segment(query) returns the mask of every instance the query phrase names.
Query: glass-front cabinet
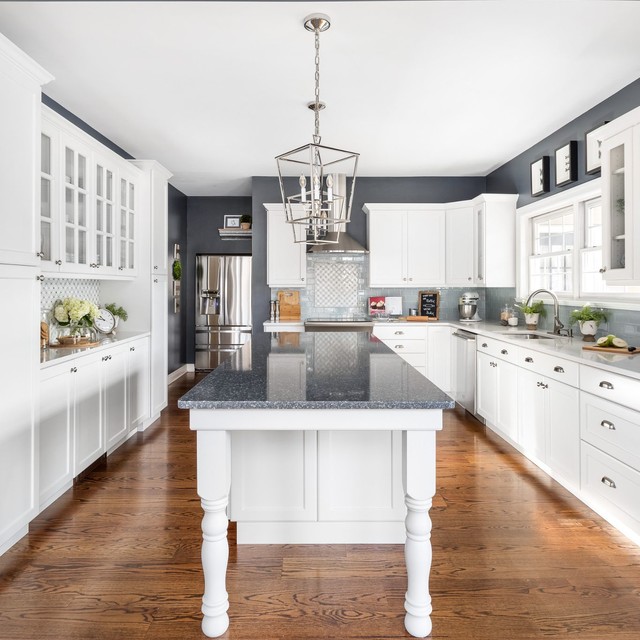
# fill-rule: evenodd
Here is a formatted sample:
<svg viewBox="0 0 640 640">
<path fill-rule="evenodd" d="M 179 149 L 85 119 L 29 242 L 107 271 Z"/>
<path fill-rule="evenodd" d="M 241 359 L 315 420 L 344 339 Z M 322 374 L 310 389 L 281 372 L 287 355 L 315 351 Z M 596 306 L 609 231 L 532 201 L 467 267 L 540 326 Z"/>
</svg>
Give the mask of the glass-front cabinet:
<svg viewBox="0 0 640 640">
<path fill-rule="evenodd" d="M 602 144 L 602 156 L 603 196 L 602 200 L 603 222 L 603 275 L 606 281 L 620 283 L 634 280 L 634 260 L 633 217 L 634 207 L 632 187 L 633 145 L 633 129 L 629 128 L 604 140 Z"/>
<path fill-rule="evenodd" d="M 43 273 L 58 273 L 88 275 L 93 278 L 132 277 L 137 262 L 135 241 L 136 229 L 137 184 L 140 179 L 139 170 L 76 128 L 50 109 L 43 107 L 41 146 L 40 187 L 40 231 L 39 254 Z"/>
</svg>

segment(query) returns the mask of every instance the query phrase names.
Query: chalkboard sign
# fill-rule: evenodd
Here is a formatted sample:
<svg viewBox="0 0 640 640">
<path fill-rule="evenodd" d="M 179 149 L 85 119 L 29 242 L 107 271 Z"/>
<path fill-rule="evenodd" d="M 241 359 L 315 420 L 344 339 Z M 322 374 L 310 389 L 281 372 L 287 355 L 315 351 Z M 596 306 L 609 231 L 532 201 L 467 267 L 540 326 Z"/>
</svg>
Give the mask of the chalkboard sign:
<svg viewBox="0 0 640 640">
<path fill-rule="evenodd" d="M 439 317 L 439 292 L 425 291 L 419 291 L 418 312 L 419 316 L 425 317 L 431 320 L 437 321 Z"/>
</svg>

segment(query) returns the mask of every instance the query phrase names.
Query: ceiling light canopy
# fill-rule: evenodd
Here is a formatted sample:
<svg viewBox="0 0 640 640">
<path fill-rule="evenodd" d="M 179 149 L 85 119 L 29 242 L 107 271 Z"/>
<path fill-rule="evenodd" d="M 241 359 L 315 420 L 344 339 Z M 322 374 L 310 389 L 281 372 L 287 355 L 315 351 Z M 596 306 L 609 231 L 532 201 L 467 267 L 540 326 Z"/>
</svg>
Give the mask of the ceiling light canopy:
<svg viewBox="0 0 640 640">
<path fill-rule="evenodd" d="M 276 157 L 281 194 L 286 213 L 287 222 L 292 225 L 295 242 L 312 245 L 337 244 L 346 224 L 350 221 L 351 211 L 359 153 L 322 145 L 319 127 L 319 113 L 326 105 L 320 101 L 320 54 L 319 49 L 320 33 L 330 28 L 330 17 L 324 14 L 311 14 L 304 19 L 304 27 L 315 34 L 315 100 L 307 105 L 315 114 L 315 126 L 312 143 L 291 150 Z M 287 181 L 290 195 L 285 192 L 285 181 L 286 177 L 298 179 Z"/>
</svg>

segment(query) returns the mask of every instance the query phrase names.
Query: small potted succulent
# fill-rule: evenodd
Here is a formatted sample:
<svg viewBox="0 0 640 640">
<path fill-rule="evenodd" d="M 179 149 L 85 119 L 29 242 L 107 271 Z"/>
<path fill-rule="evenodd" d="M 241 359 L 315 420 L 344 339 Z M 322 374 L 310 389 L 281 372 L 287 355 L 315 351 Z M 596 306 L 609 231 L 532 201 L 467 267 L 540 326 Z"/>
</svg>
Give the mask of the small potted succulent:
<svg viewBox="0 0 640 640">
<path fill-rule="evenodd" d="M 520 308 L 524 315 L 526 327 L 529 330 L 536 330 L 538 325 L 539 317 L 545 317 L 546 313 L 544 306 L 544 302 L 539 300 L 534 300 L 529 306 L 525 302 L 514 305 L 519 308 Z"/>
<path fill-rule="evenodd" d="M 603 309 L 594 309 L 588 303 L 580 309 L 573 310 L 570 315 L 570 324 L 578 323 L 581 332 L 583 336 L 583 341 L 593 342 L 599 325 L 607 320 L 607 316 Z"/>
<path fill-rule="evenodd" d="M 249 230 L 251 228 L 252 222 L 252 216 L 247 214 L 243 214 L 240 218 L 240 225 L 241 229 L 245 230 Z"/>
</svg>

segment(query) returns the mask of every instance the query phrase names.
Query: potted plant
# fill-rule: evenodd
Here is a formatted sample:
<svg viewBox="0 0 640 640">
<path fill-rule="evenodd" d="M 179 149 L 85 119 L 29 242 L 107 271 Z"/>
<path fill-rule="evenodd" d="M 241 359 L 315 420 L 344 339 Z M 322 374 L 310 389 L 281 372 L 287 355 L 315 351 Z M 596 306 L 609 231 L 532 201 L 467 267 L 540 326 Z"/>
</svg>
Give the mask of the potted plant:
<svg viewBox="0 0 640 640">
<path fill-rule="evenodd" d="M 581 332 L 583 336 L 583 341 L 594 342 L 598 326 L 603 322 L 606 322 L 607 318 L 606 314 L 603 309 L 594 309 L 588 303 L 580 309 L 573 310 L 570 315 L 570 324 L 578 323 Z"/>
<path fill-rule="evenodd" d="M 121 306 L 117 306 L 116 303 L 110 303 L 105 305 L 105 308 L 112 313 L 115 319 L 115 324 L 114 329 L 117 328 L 120 319 L 126 322 L 128 318 L 128 314 L 125 309 Z"/>
<path fill-rule="evenodd" d="M 526 328 L 530 330 L 536 330 L 540 316 L 545 317 L 546 313 L 544 306 L 544 302 L 539 300 L 534 300 L 529 306 L 525 303 L 516 304 L 515 306 L 521 309 L 524 315 L 525 319 Z"/>
<path fill-rule="evenodd" d="M 241 229 L 245 230 L 249 230 L 251 228 L 252 222 L 252 216 L 247 214 L 243 214 L 240 218 L 240 225 Z"/>
</svg>

